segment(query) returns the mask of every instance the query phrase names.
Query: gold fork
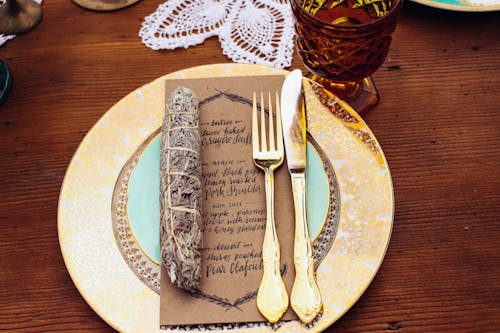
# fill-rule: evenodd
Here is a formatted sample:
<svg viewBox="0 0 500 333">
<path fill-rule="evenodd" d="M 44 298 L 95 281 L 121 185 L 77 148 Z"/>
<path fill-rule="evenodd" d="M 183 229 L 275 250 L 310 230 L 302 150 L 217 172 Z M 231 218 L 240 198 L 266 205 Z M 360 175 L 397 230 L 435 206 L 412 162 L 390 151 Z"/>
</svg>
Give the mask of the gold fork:
<svg viewBox="0 0 500 333">
<path fill-rule="evenodd" d="M 283 163 L 284 154 L 280 107 L 278 93 L 276 92 L 276 100 L 275 104 L 276 114 L 276 142 L 275 137 L 271 92 L 268 95 L 268 136 L 269 144 L 267 146 L 266 133 L 266 127 L 264 101 L 264 96 L 261 91 L 260 98 L 260 141 L 259 138 L 259 126 L 258 122 L 256 94 L 253 95 L 252 126 L 253 159 L 255 164 L 264 171 L 265 177 L 266 207 L 266 225 L 263 246 L 263 276 L 259 288 L 257 298 L 257 306 L 262 315 L 271 323 L 276 323 L 283 315 L 287 310 L 289 302 L 288 297 L 280 271 L 280 251 L 274 218 L 274 170 Z"/>
</svg>

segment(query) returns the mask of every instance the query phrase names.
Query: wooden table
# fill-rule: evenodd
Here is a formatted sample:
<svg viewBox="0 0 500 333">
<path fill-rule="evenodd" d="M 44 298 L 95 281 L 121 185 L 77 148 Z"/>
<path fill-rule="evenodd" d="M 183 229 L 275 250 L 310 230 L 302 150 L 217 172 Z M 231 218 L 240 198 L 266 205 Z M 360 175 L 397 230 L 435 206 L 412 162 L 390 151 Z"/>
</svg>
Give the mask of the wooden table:
<svg viewBox="0 0 500 333">
<path fill-rule="evenodd" d="M 371 285 L 356 304 L 327 331 L 332 332 L 498 332 L 500 328 L 500 179 L 500 20 L 498 13 L 461 13 L 442 11 L 408 2 L 404 7 L 387 61 L 374 76 L 382 97 L 380 104 L 363 117 L 377 137 L 387 157 L 393 177 L 396 205 L 393 234 L 385 260 Z M 160 1 L 142 1 L 127 9 L 106 13 L 87 11 L 68 1 L 44 1 L 44 18 L 36 29 L 9 42 L 0 49 L 0 58 L 8 64 L 14 76 L 13 89 L 0 111 L 0 332 L 108 332 L 113 331 L 87 304 L 77 290 L 65 268 L 58 242 L 56 214 L 60 187 L 68 164 L 84 135 L 111 106 L 134 89 L 164 74 L 197 65 L 229 62 L 220 49 L 215 37 L 198 46 L 174 51 L 153 51 L 143 45 L 137 35 L 143 18 L 155 10 Z M 300 59 L 296 56 L 292 68 L 301 67 Z"/>
</svg>

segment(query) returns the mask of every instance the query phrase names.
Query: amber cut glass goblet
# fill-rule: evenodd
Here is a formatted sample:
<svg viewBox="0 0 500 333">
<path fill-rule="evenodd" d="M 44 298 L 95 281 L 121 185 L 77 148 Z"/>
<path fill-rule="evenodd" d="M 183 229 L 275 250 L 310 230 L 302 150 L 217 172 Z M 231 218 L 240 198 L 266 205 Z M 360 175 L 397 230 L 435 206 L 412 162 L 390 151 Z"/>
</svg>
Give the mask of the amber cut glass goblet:
<svg viewBox="0 0 500 333">
<path fill-rule="evenodd" d="M 379 99 L 379 94 L 370 76 L 383 64 L 388 53 L 391 40 L 391 34 L 395 31 L 397 17 L 402 5 L 402 0 L 334 0 L 291 0 L 291 5 L 295 20 L 296 40 L 297 49 L 305 66 L 310 72 L 313 80 L 323 85 L 325 89 L 349 103 L 359 114 L 363 114 L 375 105 Z"/>
</svg>

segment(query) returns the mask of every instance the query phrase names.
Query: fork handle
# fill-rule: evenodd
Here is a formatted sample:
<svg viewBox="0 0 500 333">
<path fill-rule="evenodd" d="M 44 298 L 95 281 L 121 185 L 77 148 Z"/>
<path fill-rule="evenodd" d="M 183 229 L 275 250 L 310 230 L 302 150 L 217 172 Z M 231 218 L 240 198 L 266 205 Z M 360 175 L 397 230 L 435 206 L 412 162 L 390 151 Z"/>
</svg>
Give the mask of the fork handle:
<svg viewBox="0 0 500 333">
<path fill-rule="evenodd" d="M 280 248 L 277 235 L 274 218 L 274 178 L 273 169 L 264 169 L 265 173 L 266 208 L 267 214 L 262 256 L 263 256 L 263 276 L 259 288 L 257 296 L 257 306 L 262 315 L 271 323 L 276 323 L 283 315 L 287 310 L 289 302 L 288 297 L 280 271 Z"/>
<path fill-rule="evenodd" d="M 312 252 L 312 247 L 308 229 L 306 216 L 305 183 L 305 176 L 302 172 L 297 174 L 291 173 L 292 188 L 295 207 L 295 232 L 294 249 L 295 279 L 291 294 L 291 305 L 293 309 L 303 323 L 307 324 L 313 321 L 322 309 L 322 302 L 320 292 L 316 282 Z"/>
</svg>

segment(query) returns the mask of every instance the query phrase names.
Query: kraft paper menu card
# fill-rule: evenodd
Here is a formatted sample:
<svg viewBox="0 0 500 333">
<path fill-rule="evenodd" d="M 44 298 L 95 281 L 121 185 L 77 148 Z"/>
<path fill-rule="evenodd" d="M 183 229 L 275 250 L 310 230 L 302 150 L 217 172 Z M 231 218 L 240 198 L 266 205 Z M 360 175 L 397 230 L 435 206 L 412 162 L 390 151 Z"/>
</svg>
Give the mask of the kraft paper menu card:
<svg viewBox="0 0 500 333">
<path fill-rule="evenodd" d="M 261 322 L 266 320 L 257 310 L 256 297 L 262 274 L 262 248 L 266 219 L 264 173 L 254 165 L 252 156 L 251 121 L 253 92 L 280 92 L 284 75 L 263 76 L 166 80 L 165 93 L 167 97 L 179 86 L 189 88 L 197 95 L 199 102 L 199 125 L 201 144 L 203 245 L 201 270 L 202 274 L 198 289 L 193 294 L 180 289 L 171 283 L 162 265 L 161 271 L 160 308 L 160 326 Z M 294 274 L 293 259 L 294 207 L 288 170 L 285 161 L 275 174 L 275 219 L 281 250 L 281 270 L 289 295 L 293 284 Z M 290 308 L 282 319 L 296 319 Z"/>
</svg>

